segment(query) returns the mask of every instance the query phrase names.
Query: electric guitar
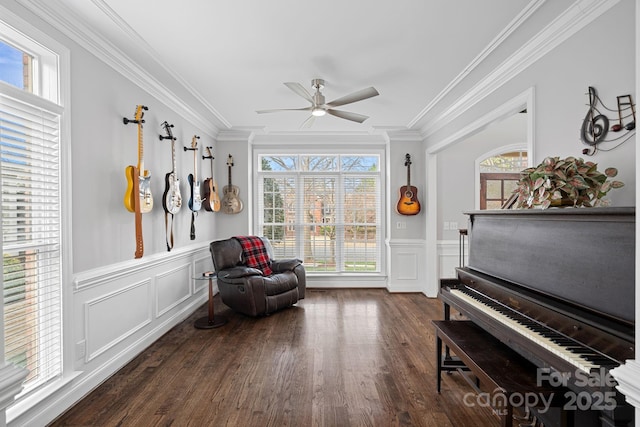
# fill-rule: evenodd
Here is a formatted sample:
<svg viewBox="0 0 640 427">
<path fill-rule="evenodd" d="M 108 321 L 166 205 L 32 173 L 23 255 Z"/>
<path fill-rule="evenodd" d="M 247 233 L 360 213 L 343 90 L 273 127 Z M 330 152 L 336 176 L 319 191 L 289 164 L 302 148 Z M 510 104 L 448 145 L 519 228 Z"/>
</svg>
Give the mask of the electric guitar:
<svg viewBox="0 0 640 427">
<path fill-rule="evenodd" d="M 211 167 L 211 177 L 204 180 L 205 195 L 203 201 L 203 207 L 208 211 L 218 212 L 220 209 L 220 199 L 217 193 L 217 184 L 214 177 L 213 161 L 214 159 L 211 150 L 212 147 L 206 147 L 207 156 L 202 156 L 203 160 L 206 159 L 210 159 Z"/>
<path fill-rule="evenodd" d="M 153 206 L 153 200 L 150 185 L 151 176 L 148 170 L 144 170 L 143 126 L 144 120 L 142 119 L 145 111 L 149 108 L 139 104 L 136 108 L 134 121 L 123 117 L 123 121 L 126 125 L 130 122 L 138 124 L 138 165 L 137 163 L 138 182 L 137 189 L 133 189 L 135 180 L 133 173 L 136 168 L 132 165 L 125 167 L 125 173 L 128 183 L 124 198 L 124 204 L 127 210 L 131 212 L 137 212 L 135 198 L 139 196 L 139 212 L 143 213 L 147 213 L 151 211 Z"/>
<path fill-rule="evenodd" d="M 417 215 L 420 211 L 420 204 L 417 198 L 417 187 L 410 185 L 410 169 L 411 161 L 410 154 L 406 153 L 405 165 L 407 168 L 407 185 L 400 188 L 400 198 L 396 207 L 397 212 L 402 215 Z"/>
<path fill-rule="evenodd" d="M 180 181 L 177 176 L 176 169 L 175 146 L 175 138 L 172 133 L 173 124 L 169 125 L 166 120 L 161 126 L 165 129 L 167 136 L 160 135 L 160 140 L 166 139 L 170 139 L 171 143 L 172 166 L 172 170 L 165 175 L 165 190 L 163 194 L 163 207 L 166 213 L 175 214 L 179 211 L 182 205 L 182 198 L 180 190 Z"/>
<path fill-rule="evenodd" d="M 242 211 L 243 207 L 243 204 L 239 197 L 239 188 L 232 184 L 232 176 L 231 172 L 233 165 L 234 167 L 233 157 L 229 154 L 227 162 L 228 168 L 228 180 L 229 184 L 223 188 L 222 211 L 227 214 L 236 214 Z"/>
<path fill-rule="evenodd" d="M 191 149 L 194 153 L 194 174 L 189 174 L 188 179 L 190 186 L 190 198 L 188 202 L 189 207 L 194 213 L 200 210 L 202 205 L 200 185 L 200 182 L 197 178 L 197 161 L 198 153 L 197 140 L 201 137 L 194 135 L 192 139 Z M 183 147 L 185 151 L 190 150 L 186 147 Z"/>
</svg>

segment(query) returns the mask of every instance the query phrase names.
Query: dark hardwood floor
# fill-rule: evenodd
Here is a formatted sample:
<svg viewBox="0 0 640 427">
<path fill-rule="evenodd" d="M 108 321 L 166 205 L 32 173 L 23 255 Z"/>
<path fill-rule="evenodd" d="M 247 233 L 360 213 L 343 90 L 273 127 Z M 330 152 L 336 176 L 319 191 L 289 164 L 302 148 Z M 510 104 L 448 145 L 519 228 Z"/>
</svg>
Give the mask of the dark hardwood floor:
<svg viewBox="0 0 640 427">
<path fill-rule="evenodd" d="M 459 374 L 444 375 L 441 395 L 436 393 L 435 362 L 435 338 L 430 320 L 443 318 L 441 302 L 418 294 L 392 294 L 380 289 L 355 289 L 319 290 L 310 289 L 297 306 L 263 318 L 250 318 L 233 312 L 215 298 L 216 313 L 227 317 L 229 322 L 219 329 L 203 330 L 193 328 L 194 320 L 206 315 L 206 305 L 174 328 L 53 423 L 52 426 L 392 426 L 428 426 L 433 427 L 496 426 L 498 421 L 487 408 L 465 406 L 463 396 L 472 391 Z"/>
</svg>

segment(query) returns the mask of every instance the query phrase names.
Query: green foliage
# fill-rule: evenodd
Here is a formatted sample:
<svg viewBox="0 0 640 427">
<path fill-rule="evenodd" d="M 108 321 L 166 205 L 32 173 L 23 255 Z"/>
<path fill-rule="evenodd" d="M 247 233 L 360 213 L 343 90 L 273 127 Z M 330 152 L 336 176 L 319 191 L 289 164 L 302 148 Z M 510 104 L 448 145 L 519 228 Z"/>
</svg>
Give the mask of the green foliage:
<svg viewBox="0 0 640 427">
<path fill-rule="evenodd" d="M 602 173 L 597 170 L 597 164 L 590 162 L 586 162 L 581 158 L 568 157 L 564 160 L 557 157 L 547 157 L 537 166 L 523 170 L 515 192 L 518 196 L 515 207 L 519 209 L 540 208 L 545 209 L 551 206 L 570 205 L 576 207 L 586 207 L 607 206 L 610 202 L 603 198 L 612 188 L 619 188 L 623 186 L 623 182 L 607 179 L 617 176 L 617 168 L 608 168 Z"/>
</svg>

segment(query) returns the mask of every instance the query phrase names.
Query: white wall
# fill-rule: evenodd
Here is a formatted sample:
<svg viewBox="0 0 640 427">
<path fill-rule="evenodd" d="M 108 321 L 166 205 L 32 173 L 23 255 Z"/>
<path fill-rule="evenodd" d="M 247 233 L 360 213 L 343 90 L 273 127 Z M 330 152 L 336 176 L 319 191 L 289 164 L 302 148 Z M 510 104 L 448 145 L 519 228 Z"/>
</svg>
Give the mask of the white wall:
<svg viewBox="0 0 640 427">
<path fill-rule="evenodd" d="M 183 147 L 190 147 L 193 135 L 199 135 L 198 176 L 202 182 L 203 172 L 209 173 L 209 163 L 202 160 L 203 146 L 213 146 L 216 160 L 220 161 L 215 139 L 194 126 L 190 122 L 165 106 L 164 102 L 153 97 L 83 49 L 72 49 L 71 69 L 72 79 L 71 99 L 73 200 L 73 245 L 74 271 L 79 272 L 132 259 L 135 246 L 133 214 L 124 209 L 123 198 L 126 189 L 125 166 L 137 164 L 137 126 L 133 124 L 123 125 L 122 117 L 133 119 L 136 105 L 141 103 L 150 109 L 145 112 L 143 129 L 145 166 L 151 173 L 151 185 L 154 201 L 154 209 L 143 217 L 145 255 L 166 252 L 164 212 L 162 205 L 162 196 L 165 189 L 165 174 L 171 170 L 171 153 L 169 140 L 158 140 L 165 132 L 161 125 L 165 120 L 174 125 L 173 133 L 176 138 L 176 159 L 183 200 L 182 209 L 174 217 L 174 248 L 211 241 L 215 231 L 216 214 L 204 211 L 200 212 L 196 221 L 196 240 L 191 242 L 189 234 L 191 217 L 187 204 L 189 197 L 188 175 L 194 172 L 192 151 L 184 151 Z"/>
<path fill-rule="evenodd" d="M 65 285 L 70 304 L 65 331 L 65 357 L 73 373 L 64 387 L 19 417 L 9 412 L 13 424 L 41 425 L 51 420 L 141 351 L 172 326 L 193 312 L 206 298 L 205 285 L 191 277 L 211 268 L 207 245 L 210 240 L 250 232 L 251 214 L 246 202 L 253 196 L 245 191 L 251 182 L 249 137 L 213 132 L 196 115 L 205 109 L 181 90 L 173 79 L 158 69 L 161 80 L 173 90 L 152 91 L 126 77 L 132 70 L 114 70 L 60 31 L 10 0 L 2 0 L 2 4 L 71 49 L 71 127 L 73 194 L 73 268 Z M 489 92 L 470 108 L 459 108 L 460 114 L 448 117 L 446 110 L 519 47 L 574 3 L 569 0 L 548 1 L 518 31 L 443 100 L 413 131 L 386 134 L 388 144 L 389 210 L 389 259 L 397 264 L 389 269 L 388 287 L 393 290 L 421 290 L 432 296 L 437 268 L 437 205 L 447 203 L 436 191 L 427 191 L 438 176 L 435 170 L 444 168 L 425 155 L 429 148 L 452 137 L 456 132 L 529 88 L 535 88 L 535 161 L 549 155 L 578 155 L 583 147 L 577 133 L 586 112 L 586 90 L 589 85 L 595 86 L 605 102 L 613 104 L 616 95 L 633 92 L 635 59 L 634 4 L 630 1 L 604 1 L 613 7 L 542 58 Z M 164 189 L 164 174 L 171 168 L 168 141 L 159 142 L 160 123 L 165 120 L 174 123 L 178 144 L 178 165 L 184 197 L 193 158 L 180 149 L 195 134 L 201 135 L 200 145 L 213 145 L 219 189 L 227 183 L 226 155 L 234 155 L 233 180 L 240 186 L 246 209 L 236 215 L 202 212 L 196 221 L 197 240 L 188 240 L 190 215 L 186 205 L 176 217 L 174 251 L 165 251 L 164 218 L 160 198 Z M 150 106 L 145 116 L 145 161 L 152 174 L 152 189 L 156 206 L 153 212 L 144 216 L 145 257 L 134 261 L 133 215 L 124 210 L 122 199 L 126 186 L 124 168 L 136 161 L 136 131 L 133 125 L 122 125 L 122 116 L 132 117 L 136 103 Z M 635 205 L 635 144 L 630 141 L 615 151 L 598 153 L 593 159 L 604 167 L 617 166 L 626 187 L 611 193 L 614 205 Z M 398 188 L 406 182 L 405 153 L 412 154 L 412 180 L 418 188 L 423 211 L 417 217 L 402 217 L 393 212 Z M 208 171 L 209 162 L 201 162 L 200 172 Z M 398 221 L 406 222 L 406 229 L 394 228 Z M 175 106 L 185 104 L 193 115 Z"/>
<path fill-rule="evenodd" d="M 192 278 L 213 267 L 207 244 L 215 238 L 218 222 L 224 214 L 201 211 L 196 220 L 196 240 L 189 238 L 191 216 L 187 204 L 189 197 L 187 175 L 193 172 L 193 153 L 183 151 L 183 146 L 190 146 L 193 134 L 200 135 L 199 146 L 213 146 L 218 166 L 218 181 L 227 176 L 222 166 L 226 158 L 217 153 L 217 142 L 210 126 L 205 130 L 200 119 L 194 120 L 204 108 L 192 99 L 178 99 L 174 90 L 150 92 L 128 77 L 136 72 L 121 63 L 109 65 L 89 52 L 79 43 L 14 2 L 3 0 L 1 5 L 70 49 L 71 80 L 69 114 L 63 118 L 71 123 L 71 143 L 72 167 L 62 175 L 71 178 L 72 199 L 71 212 L 62 212 L 72 218 L 72 259 L 64 276 L 65 309 L 64 342 L 65 375 L 55 386 L 48 398 L 26 398 L 7 411 L 8 425 L 44 425 L 111 375 L 172 327 L 194 312 L 208 298 L 207 283 Z M 144 167 L 152 172 L 151 187 L 154 200 L 153 211 L 143 215 L 144 258 L 135 259 L 134 215 L 124 208 L 123 199 L 127 184 L 124 172 L 126 166 L 137 164 L 137 125 L 123 125 L 123 117 L 133 119 L 137 103 L 150 107 L 144 117 Z M 172 169 L 169 140 L 160 141 L 158 137 L 165 134 L 160 125 L 165 120 L 175 125 L 177 170 L 180 178 L 184 205 L 175 218 L 173 251 L 167 252 L 162 197 L 165 187 L 165 174 Z M 202 160 L 202 149 L 198 156 L 200 181 L 209 173 L 209 162 Z M 181 112 L 168 105 L 189 105 Z M 175 84 L 167 77 L 165 84 Z"/>
<path fill-rule="evenodd" d="M 618 177 L 626 186 L 609 193 L 613 206 L 635 206 L 636 181 L 635 146 L 633 138 L 610 152 L 600 151 L 593 157 L 582 156 L 582 150 L 587 147 L 580 140 L 579 131 L 588 109 L 588 86 L 594 86 L 605 103 L 612 109 L 618 95 L 632 94 L 635 102 L 635 11 L 633 1 L 619 1 L 591 2 L 577 0 L 573 5 L 568 2 L 545 2 L 530 20 L 512 35 L 513 39 L 524 39 L 525 34 L 537 42 L 522 46 L 506 43 L 499 47 L 486 62 L 495 66 L 493 70 L 480 67 L 469 74 L 466 82 L 443 98 L 442 102 L 422 119 L 428 164 L 440 167 L 447 162 L 440 160 L 449 148 L 448 143 L 454 144 L 467 138 L 464 131 L 483 125 L 477 122 L 489 112 L 496 111 L 528 90 L 534 94 L 531 111 L 533 120 L 533 163 L 537 164 L 546 156 L 579 156 L 599 164 L 601 169 L 613 166 L 619 169 Z M 427 239 L 427 254 L 434 254 L 435 259 L 426 259 L 430 266 L 424 292 L 434 295 L 438 286 L 438 262 L 437 235 L 440 222 L 449 219 L 439 218 L 437 207 L 427 212 L 427 228 L 434 237 Z M 428 190 L 436 193 L 437 205 L 448 211 L 447 195 L 443 193 L 443 183 L 428 182 Z M 472 162 L 475 158 L 471 151 L 465 162 Z M 600 147 L 610 149 L 614 144 L 605 143 Z M 473 206 L 473 200 L 467 200 L 466 205 Z M 443 177 L 439 169 L 435 177 Z M 618 116 L 615 112 L 608 115 L 612 118 Z M 534 56 L 540 56 L 537 61 L 530 60 Z M 464 86 L 469 92 L 459 92 Z M 481 71 L 494 73 L 488 76 Z M 556 41 L 566 39 L 557 45 Z"/>
<path fill-rule="evenodd" d="M 492 124 L 486 129 L 449 147 L 438 155 L 438 192 L 439 196 L 438 207 L 438 240 L 458 240 L 458 230 L 444 230 L 443 222 L 456 222 L 459 228 L 466 228 L 467 218 L 462 212 L 474 210 L 476 200 L 478 199 L 476 170 L 475 163 L 480 157 L 497 148 L 515 144 L 526 144 L 527 138 L 527 114 L 516 113 L 510 117 Z"/>
</svg>

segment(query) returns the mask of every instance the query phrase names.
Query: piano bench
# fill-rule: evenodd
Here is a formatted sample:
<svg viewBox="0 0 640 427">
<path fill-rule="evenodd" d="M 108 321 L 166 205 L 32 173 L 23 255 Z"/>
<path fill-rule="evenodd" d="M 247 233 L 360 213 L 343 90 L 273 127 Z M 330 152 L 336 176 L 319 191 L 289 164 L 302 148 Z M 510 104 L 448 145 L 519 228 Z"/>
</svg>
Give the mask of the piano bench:
<svg viewBox="0 0 640 427">
<path fill-rule="evenodd" d="M 465 379 L 477 393 L 486 393 L 492 403 L 500 404 L 500 407 L 493 407 L 495 413 L 499 416 L 502 427 L 512 427 L 514 406 L 523 408 L 528 401 L 535 401 L 540 403 L 549 402 L 552 407 L 562 407 L 565 402 L 564 395 L 567 390 L 561 387 L 551 387 L 538 384 L 536 366 L 471 321 L 432 320 L 436 334 L 437 368 L 437 390 L 440 394 L 442 371 L 469 370 L 476 378 L 475 383 L 464 374 Z M 573 427 L 573 412 L 561 410 L 561 427 Z M 442 358 L 443 343 L 454 352 L 459 360 L 447 361 Z M 478 403 L 488 405 L 485 399 L 477 395 Z M 485 391 L 479 390 L 481 385 Z M 495 398 L 499 393 L 503 395 Z"/>
</svg>

